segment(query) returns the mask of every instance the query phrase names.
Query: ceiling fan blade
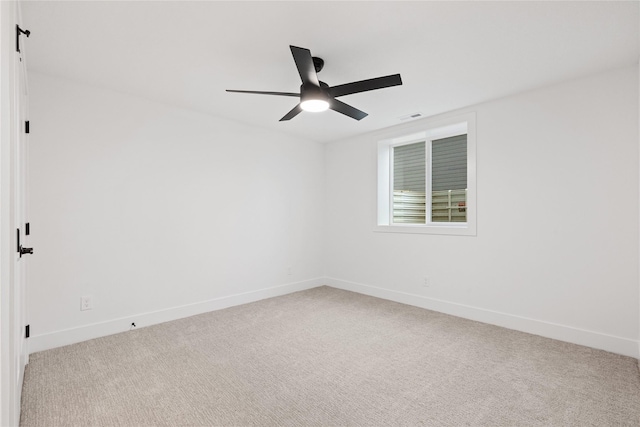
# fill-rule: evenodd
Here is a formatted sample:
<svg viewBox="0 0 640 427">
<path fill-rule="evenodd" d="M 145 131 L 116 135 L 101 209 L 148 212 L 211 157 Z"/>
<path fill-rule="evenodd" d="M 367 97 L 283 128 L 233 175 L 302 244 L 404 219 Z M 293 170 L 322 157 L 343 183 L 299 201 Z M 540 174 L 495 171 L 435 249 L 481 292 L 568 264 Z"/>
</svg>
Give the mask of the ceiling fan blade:
<svg viewBox="0 0 640 427">
<path fill-rule="evenodd" d="M 256 91 L 235 90 L 226 90 L 226 92 L 241 93 L 258 94 L 267 95 L 288 96 L 300 97 L 300 93 L 279 92 Z"/>
<path fill-rule="evenodd" d="M 355 119 L 360 120 L 367 116 L 368 114 L 336 99 L 331 99 L 329 102 L 329 107 L 333 110 Z"/>
<path fill-rule="evenodd" d="M 403 85 L 400 74 L 386 76 L 370 79 L 334 86 L 329 88 L 330 96 L 337 97 L 362 92 L 385 88 L 399 85 Z"/>
<path fill-rule="evenodd" d="M 291 51 L 303 84 L 311 83 L 315 86 L 320 86 L 310 50 L 294 46 L 290 46 Z"/>
<path fill-rule="evenodd" d="M 302 109 L 299 103 L 290 111 L 283 117 L 279 120 L 282 121 L 287 121 L 298 115 L 302 110 Z"/>
</svg>

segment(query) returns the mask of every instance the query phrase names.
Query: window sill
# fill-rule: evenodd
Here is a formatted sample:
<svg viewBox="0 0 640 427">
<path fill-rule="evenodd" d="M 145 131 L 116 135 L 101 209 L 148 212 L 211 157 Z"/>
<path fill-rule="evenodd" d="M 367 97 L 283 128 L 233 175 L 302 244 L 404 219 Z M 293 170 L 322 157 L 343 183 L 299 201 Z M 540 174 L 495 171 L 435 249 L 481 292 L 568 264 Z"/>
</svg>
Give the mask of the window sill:
<svg viewBox="0 0 640 427">
<path fill-rule="evenodd" d="M 476 231 L 474 227 L 470 227 L 466 222 L 465 224 L 455 225 L 450 224 L 442 225 L 401 225 L 397 224 L 391 225 L 376 225 L 373 230 L 374 232 L 395 233 L 421 234 L 446 235 L 476 236 Z"/>
</svg>

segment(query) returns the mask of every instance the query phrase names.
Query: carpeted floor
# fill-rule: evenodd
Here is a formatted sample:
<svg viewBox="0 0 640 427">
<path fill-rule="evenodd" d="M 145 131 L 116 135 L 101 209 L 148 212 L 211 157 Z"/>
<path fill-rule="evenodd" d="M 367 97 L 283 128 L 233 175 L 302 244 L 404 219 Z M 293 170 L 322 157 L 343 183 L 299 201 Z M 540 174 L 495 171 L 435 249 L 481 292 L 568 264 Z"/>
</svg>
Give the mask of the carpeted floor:
<svg viewBox="0 0 640 427">
<path fill-rule="evenodd" d="M 635 359 L 510 330 L 327 287 L 322 287 L 33 354 L 24 381 L 21 426 L 137 426 L 141 425 L 250 426 L 640 426 L 640 376 Z"/>
</svg>

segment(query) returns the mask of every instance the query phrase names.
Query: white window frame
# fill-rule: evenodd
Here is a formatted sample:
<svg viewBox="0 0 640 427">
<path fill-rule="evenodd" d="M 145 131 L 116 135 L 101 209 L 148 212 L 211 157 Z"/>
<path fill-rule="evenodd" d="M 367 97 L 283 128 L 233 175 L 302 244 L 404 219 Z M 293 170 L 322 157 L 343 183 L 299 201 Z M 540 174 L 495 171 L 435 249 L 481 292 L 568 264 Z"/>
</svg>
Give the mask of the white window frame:
<svg viewBox="0 0 640 427">
<path fill-rule="evenodd" d="M 468 113 L 447 118 L 427 119 L 419 122 L 410 127 L 406 127 L 387 134 L 377 144 L 377 195 L 376 218 L 374 231 L 381 232 L 476 236 L 476 120 L 475 113 Z M 419 142 L 426 141 L 425 151 L 426 155 L 426 210 L 428 221 L 431 216 L 431 141 L 462 134 L 467 134 L 467 197 L 466 206 L 467 222 L 428 222 L 420 224 L 393 223 L 393 201 L 393 161 L 392 151 L 394 147 Z"/>
</svg>

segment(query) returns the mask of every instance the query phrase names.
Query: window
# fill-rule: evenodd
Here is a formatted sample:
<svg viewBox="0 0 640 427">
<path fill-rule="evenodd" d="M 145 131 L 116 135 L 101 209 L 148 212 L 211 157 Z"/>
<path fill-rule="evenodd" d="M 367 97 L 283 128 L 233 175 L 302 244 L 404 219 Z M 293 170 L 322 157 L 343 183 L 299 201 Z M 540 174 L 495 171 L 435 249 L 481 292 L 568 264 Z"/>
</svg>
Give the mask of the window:
<svg viewBox="0 0 640 427">
<path fill-rule="evenodd" d="M 425 124 L 413 127 L 404 135 L 388 138 L 378 143 L 378 194 L 377 231 L 420 233 L 475 235 L 475 115 L 469 114 L 464 116 Z"/>
</svg>

